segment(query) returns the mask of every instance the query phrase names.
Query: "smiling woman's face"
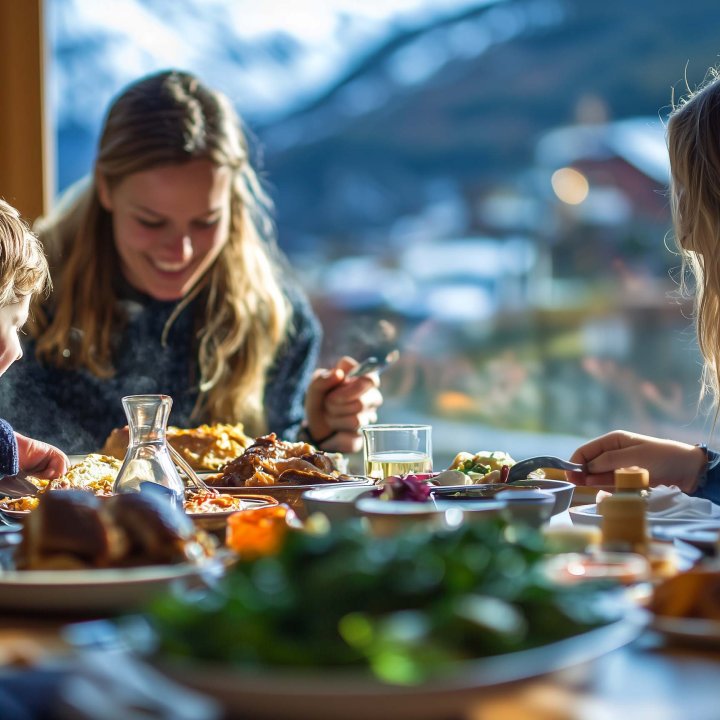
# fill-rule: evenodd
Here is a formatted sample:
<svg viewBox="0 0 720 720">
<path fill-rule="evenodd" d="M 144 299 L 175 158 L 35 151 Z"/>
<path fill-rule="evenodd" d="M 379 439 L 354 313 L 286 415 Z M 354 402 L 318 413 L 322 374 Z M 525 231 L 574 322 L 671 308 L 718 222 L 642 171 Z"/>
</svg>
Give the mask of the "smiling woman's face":
<svg viewBox="0 0 720 720">
<path fill-rule="evenodd" d="M 176 300 L 184 297 L 217 258 L 228 239 L 232 174 L 231 168 L 216 165 L 208 160 L 194 160 L 184 164 L 163 166 L 129 175 L 110 188 L 102 177 L 98 177 L 98 191 L 102 205 L 111 213 L 115 242 L 124 276 L 132 286 L 158 300 Z"/>
</svg>

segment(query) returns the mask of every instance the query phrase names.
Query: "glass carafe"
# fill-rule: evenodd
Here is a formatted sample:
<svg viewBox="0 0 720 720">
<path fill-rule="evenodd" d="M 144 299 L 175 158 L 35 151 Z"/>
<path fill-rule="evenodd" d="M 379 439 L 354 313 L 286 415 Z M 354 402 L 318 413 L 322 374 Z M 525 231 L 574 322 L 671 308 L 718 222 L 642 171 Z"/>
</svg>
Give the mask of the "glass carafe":
<svg viewBox="0 0 720 720">
<path fill-rule="evenodd" d="M 182 510 L 184 497 L 184 487 L 172 460 L 166 442 L 166 427 L 172 403 L 171 397 L 164 395 L 135 395 L 123 397 L 122 402 L 127 417 L 129 429 L 129 444 L 125 458 L 113 486 L 114 493 L 150 492 L 161 496 Z"/>
</svg>

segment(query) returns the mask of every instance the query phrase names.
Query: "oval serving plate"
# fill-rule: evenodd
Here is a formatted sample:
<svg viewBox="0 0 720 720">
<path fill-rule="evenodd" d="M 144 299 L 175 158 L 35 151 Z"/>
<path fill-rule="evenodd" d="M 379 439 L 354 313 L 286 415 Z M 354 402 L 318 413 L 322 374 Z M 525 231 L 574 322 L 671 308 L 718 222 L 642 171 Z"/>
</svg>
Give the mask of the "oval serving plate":
<svg viewBox="0 0 720 720">
<path fill-rule="evenodd" d="M 274 505 L 280 503 L 277 499 L 267 494 L 238 493 L 229 492 L 227 493 L 234 496 L 242 495 L 244 507 L 206 512 L 186 512 L 187 516 L 200 526 L 206 529 L 215 529 L 215 526 L 224 524 L 229 516 L 235 512 L 239 512 L 243 510 Z M 22 522 L 33 510 L 11 510 L 0 507 L 0 511 L 8 518 Z M 222 489 L 223 493 L 233 489 Z"/>
<path fill-rule="evenodd" d="M 720 648 L 720 621 L 697 618 L 681 618 L 655 615 L 650 624 L 650 628 L 662 634 L 670 640 L 678 644 Z"/>
<path fill-rule="evenodd" d="M 155 596 L 168 590 L 180 582 L 182 586 L 202 584 L 202 577 L 217 577 L 225 571 L 225 560 L 219 555 L 199 564 L 183 563 L 171 565 L 108 569 L 56 570 L 0 570 L 0 610 L 8 611 L 50 613 L 90 613 L 123 611 L 139 607 Z"/>
<path fill-rule="evenodd" d="M 18 522 L 23 522 L 26 517 L 30 514 L 31 510 L 8 510 L 0 507 L 0 510 L 4 516 L 10 519 L 14 520 Z"/>
<path fill-rule="evenodd" d="M 549 674 L 573 666 L 587 663 L 629 643 L 641 633 L 648 620 L 647 612 L 634 607 L 622 619 L 579 635 L 531 649 L 463 662 L 441 676 L 417 686 L 401 686 L 382 683 L 366 674 L 324 668 L 313 671 L 290 671 L 279 668 L 255 671 L 230 668 L 226 666 L 154 659 L 155 666 L 173 678 L 219 700 L 232 717 L 237 713 L 247 716 L 277 720 L 332 720 L 341 717 L 345 720 L 364 720 L 369 717 L 391 717 L 395 720 L 427 720 L 442 717 L 462 717 L 470 707 L 476 708 L 483 698 L 492 697 L 496 689 L 520 681 Z"/>
<path fill-rule="evenodd" d="M 273 497 L 280 503 L 289 505 L 295 512 L 300 519 L 305 519 L 309 515 L 302 496 L 306 491 L 329 488 L 346 488 L 375 485 L 375 479 L 365 476 L 350 476 L 351 480 L 329 483 L 302 485 L 281 485 L 249 486 L 231 487 L 210 485 L 220 492 L 236 495 L 264 495 Z"/>
</svg>

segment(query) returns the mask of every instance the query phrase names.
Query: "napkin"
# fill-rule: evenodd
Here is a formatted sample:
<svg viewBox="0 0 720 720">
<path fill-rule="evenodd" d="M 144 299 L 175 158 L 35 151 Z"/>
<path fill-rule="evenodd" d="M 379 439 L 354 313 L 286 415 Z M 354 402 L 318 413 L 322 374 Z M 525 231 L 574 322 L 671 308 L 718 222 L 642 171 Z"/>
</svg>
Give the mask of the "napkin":
<svg viewBox="0 0 720 720">
<path fill-rule="evenodd" d="M 218 720 L 221 716 L 221 709 L 215 701 L 177 684 L 125 650 L 90 649 L 82 651 L 72 658 L 59 662 L 56 668 L 40 668 L 0 672 L 0 718 L 18 720 Z"/>
<path fill-rule="evenodd" d="M 79 718 L 91 720 L 217 720 L 221 715 L 219 706 L 211 699 L 173 682 L 126 650 L 86 649 L 79 653 L 74 662 L 73 672 L 60 687 L 61 702 L 70 711 L 60 717 Z"/>
<path fill-rule="evenodd" d="M 660 485 L 653 487 L 648 499 L 648 515 L 649 519 L 656 518 L 699 519 L 720 518 L 720 507 L 706 498 L 692 497 L 682 492 L 678 487 L 673 485 L 669 486 Z"/>
</svg>

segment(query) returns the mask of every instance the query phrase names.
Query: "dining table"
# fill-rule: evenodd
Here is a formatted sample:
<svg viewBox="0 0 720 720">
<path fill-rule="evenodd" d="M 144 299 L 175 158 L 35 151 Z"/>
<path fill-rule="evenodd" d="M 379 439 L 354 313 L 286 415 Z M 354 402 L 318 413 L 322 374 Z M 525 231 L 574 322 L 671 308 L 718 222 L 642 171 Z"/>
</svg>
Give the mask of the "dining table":
<svg viewBox="0 0 720 720">
<path fill-rule="evenodd" d="M 632 642 L 586 663 L 511 684 L 489 693 L 481 691 L 469 701 L 462 716 L 439 714 L 437 720 L 610 720 L 630 718 L 634 720 L 717 720 L 720 716 L 720 697 L 717 690 L 720 677 L 720 635 L 680 640 L 666 636 L 648 627 Z M 78 650 L 68 646 L 64 629 L 70 624 L 89 620 L 84 617 L 38 613 L 7 612 L 0 615 L 0 674 L 11 669 L 41 667 L 48 662 L 61 669 L 65 660 Z M 553 525 L 572 524 L 566 511 L 553 519 Z M 227 715 L 249 720 L 248 714 Z"/>
</svg>

